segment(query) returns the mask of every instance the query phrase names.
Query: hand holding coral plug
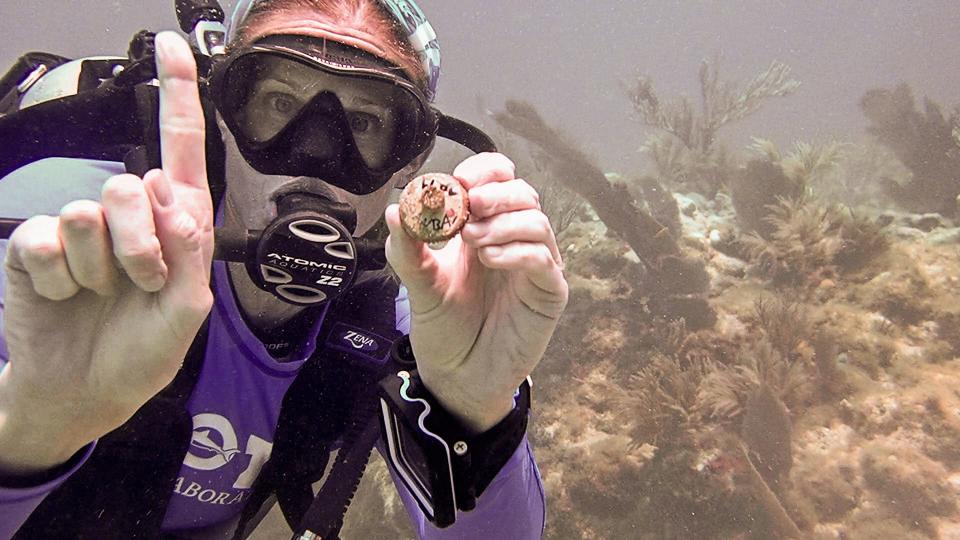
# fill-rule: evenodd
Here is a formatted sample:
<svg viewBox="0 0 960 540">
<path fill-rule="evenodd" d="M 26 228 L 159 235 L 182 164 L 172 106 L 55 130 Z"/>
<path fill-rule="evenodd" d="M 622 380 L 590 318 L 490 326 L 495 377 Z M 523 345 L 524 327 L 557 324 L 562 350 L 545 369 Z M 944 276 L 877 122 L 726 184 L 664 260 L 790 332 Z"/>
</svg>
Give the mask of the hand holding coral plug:
<svg viewBox="0 0 960 540">
<path fill-rule="evenodd" d="M 539 208 L 539 196 L 530 185 L 514 176 L 514 164 L 502 154 L 486 153 L 467 158 L 453 173 L 468 191 L 471 217 L 458 236 L 451 239 L 443 249 L 432 250 L 406 233 L 401 225 L 398 207 L 391 204 L 385 215 L 390 231 L 386 256 L 409 292 L 412 316 L 411 341 L 422 380 L 446 408 L 478 432 L 491 428 L 511 410 L 514 391 L 541 359 L 567 301 L 568 293 L 556 240 L 548 219 Z"/>
</svg>

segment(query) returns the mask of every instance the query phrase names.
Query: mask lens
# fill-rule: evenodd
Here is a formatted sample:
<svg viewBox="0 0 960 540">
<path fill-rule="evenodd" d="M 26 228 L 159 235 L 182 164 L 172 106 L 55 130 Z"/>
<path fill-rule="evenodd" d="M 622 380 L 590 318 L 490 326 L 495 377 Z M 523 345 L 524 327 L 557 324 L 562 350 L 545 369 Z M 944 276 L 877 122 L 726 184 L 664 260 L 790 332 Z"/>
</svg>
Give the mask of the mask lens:
<svg viewBox="0 0 960 540">
<path fill-rule="evenodd" d="M 296 152 L 317 159 L 331 159 L 341 154 L 344 139 L 351 139 L 368 169 L 377 170 L 389 165 L 391 158 L 402 157 L 409 152 L 409 134 L 416 133 L 423 121 L 424 108 L 414 94 L 399 84 L 364 73 L 341 72 L 277 54 L 261 52 L 243 55 L 233 62 L 225 78 L 225 101 L 221 111 L 231 124 L 235 135 L 245 138 L 253 146 L 267 146 L 282 133 L 288 130 L 295 130 Z M 331 95 L 337 105 L 331 106 Z"/>
</svg>

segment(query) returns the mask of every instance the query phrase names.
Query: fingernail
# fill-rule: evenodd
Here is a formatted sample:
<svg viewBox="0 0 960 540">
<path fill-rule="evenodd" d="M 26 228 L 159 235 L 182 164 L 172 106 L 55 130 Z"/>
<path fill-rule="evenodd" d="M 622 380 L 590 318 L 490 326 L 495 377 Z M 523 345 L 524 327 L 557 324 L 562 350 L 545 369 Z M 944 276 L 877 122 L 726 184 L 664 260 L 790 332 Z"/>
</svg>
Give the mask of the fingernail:
<svg viewBox="0 0 960 540">
<path fill-rule="evenodd" d="M 161 173 L 157 177 L 151 184 L 156 200 L 161 207 L 167 207 L 171 205 L 173 201 L 173 195 L 168 181 L 165 175 Z"/>
<path fill-rule="evenodd" d="M 147 279 L 144 288 L 149 292 L 154 292 L 158 291 L 162 289 L 166 283 L 167 277 L 167 272 L 161 271 Z"/>
<path fill-rule="evenodd" d="M 163 32 L 157 34 L 154 39 L 155 57 L 158 62 L 164 62 L 168 58 L 166 39 Z"/>
</svg>

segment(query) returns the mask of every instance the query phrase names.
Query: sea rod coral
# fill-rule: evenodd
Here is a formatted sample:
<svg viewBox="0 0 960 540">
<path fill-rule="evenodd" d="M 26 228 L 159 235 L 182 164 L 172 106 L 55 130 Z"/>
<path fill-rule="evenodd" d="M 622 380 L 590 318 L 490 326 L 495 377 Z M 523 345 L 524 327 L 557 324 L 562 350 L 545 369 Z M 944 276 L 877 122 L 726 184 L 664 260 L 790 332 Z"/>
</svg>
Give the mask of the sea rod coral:
<svg viewBox="0 0 960 540">
<path fill-rule="evenodd" d="M 709 281 L 702 262 L 684 255 L 668 227 L 658 221 L 643 209 L 643 205 L 633 197 L 624 185 L 610 182 L 600 169 L 580 150 L 571 143 L 556 129 L 548 125 L 532 105 L 518 101 L 508 101 L 504 110 L 494 115 L 495 120 L 506 130 L 524 139 L 539 149 L 541 161 L 547 164 L 553 172 L 551 176 L 582 196 L 593 208 L 607 227 L 626 241 L 648 271 L 644 290 L 649 293 L 651 310 L 668 318 L 684 318 L 689 326 L 699 328 L 711 326 L 715 320 L 713 311 L 702 294 L 708 287 Z"/>
</svg>

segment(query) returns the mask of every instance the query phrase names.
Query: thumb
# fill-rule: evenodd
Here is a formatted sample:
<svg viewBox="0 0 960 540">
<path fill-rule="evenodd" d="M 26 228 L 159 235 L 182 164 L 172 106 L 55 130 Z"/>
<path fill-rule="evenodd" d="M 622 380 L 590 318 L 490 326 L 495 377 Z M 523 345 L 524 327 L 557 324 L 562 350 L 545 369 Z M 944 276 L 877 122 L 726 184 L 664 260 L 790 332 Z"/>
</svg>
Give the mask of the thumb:
<svg viewBox="0 0 960 540">
<path fill-rule="evenodd" d="M 434 253 L 422 242 L 412 237 L 402 228 L 398 204 L 391 204 L 386 211 L 385 218 L 390 234 L 386 242 L 386 258 L 410 294 L 411 303 L 415 305 L 433 305 L 438 301 L 442 292 L 437 290 L 437 286 L 439 274 L 439 265 Z"/>
</svg>

